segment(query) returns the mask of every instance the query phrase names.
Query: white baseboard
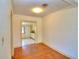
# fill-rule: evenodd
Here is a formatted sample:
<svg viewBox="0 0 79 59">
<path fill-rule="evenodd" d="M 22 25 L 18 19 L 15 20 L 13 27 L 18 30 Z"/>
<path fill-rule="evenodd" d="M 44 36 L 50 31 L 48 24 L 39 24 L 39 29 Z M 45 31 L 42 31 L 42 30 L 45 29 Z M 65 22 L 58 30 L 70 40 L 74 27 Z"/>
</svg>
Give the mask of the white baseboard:
<svg viewBox="0 0 79 59">
<path fill-rule="evenodd" d="M 61 54 L 70 58 L 71 59 L 78 59 L 76 58 L 75 58 L 66 54 L 54 47 L 52 47 L 47 44 L 43 42 L 43 43 L 52 49 L 53 49 Z"/>
</svg>

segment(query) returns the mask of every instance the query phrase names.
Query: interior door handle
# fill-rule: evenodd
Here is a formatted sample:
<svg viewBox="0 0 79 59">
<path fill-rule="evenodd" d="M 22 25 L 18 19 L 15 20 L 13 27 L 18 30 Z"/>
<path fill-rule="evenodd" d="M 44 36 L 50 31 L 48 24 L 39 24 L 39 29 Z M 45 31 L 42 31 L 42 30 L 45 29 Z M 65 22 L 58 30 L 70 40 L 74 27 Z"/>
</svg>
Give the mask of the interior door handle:
<svg viewBox="0 0 79 59">
<path fill-rule="evenodd" d="M 2 47 L 4 44 L 4 37 L 2 37 Z"/>
</svg>

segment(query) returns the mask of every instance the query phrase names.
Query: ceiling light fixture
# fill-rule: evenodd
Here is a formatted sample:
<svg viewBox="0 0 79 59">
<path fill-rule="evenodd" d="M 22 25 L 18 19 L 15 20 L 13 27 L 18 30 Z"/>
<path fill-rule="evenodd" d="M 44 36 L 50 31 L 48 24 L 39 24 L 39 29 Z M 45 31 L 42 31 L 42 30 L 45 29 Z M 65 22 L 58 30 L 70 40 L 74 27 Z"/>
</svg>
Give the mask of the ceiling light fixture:
<svg viewBox="0 0 79 59">
<path fill-rule="evenodd" d="M 36 7 L 32 9 L 32 12 L 37 13 L 42 13 L 44 11 L 43 8 L 39 7 Z"/>
</svg>

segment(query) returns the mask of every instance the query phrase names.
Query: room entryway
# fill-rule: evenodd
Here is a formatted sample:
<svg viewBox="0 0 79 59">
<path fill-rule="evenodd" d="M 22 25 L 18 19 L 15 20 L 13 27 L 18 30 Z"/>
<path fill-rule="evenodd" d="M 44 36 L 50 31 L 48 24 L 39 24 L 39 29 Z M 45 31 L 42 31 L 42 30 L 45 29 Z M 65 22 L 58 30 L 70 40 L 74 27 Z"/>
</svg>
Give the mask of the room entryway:
<svg viewBox="0 0 79 59">
<path fill-rule="evenodd" d="M 22 46 L 24 46 L 30 44 L 34 44 L 36 41 L 36 22 L 32 22 L 28 21 L 30 22 L 27 21 L 23 21 L 21 24 L 21 34 Z"/>
</svg>

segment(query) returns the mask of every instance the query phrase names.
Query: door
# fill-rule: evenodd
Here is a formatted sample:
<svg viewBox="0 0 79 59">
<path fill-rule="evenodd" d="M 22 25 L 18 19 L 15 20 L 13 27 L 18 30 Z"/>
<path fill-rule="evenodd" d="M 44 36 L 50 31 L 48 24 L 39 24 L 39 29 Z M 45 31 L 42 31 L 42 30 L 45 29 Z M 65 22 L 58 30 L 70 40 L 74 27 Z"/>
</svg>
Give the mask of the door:
<svg viewBox="0 0 79 59">
<path fill-rule="evenodd" d="M 10 31 L 10 24 L 11 26 L 10 22 L 11 18 L 10 20 L 10 13 L 11 9 L 10 0 L 0 0 L 0 59 L 11 59 L 11 38 L 10 34 L 11 36 Z"/>
</svg>

